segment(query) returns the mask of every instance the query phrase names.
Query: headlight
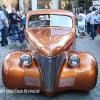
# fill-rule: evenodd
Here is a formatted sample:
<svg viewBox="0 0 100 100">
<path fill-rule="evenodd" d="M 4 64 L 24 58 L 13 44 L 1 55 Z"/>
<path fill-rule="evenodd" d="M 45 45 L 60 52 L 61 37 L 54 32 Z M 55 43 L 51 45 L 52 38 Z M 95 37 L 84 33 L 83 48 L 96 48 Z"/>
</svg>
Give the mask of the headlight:
<svg viewBox="0 0 100 100">
<path fill-rule="evenodd" d="M 74 67 L 78 66 L 80 62 L 80 58 L 76 55 L 73 55 L 69 57 L 68 60 L 68 64 L 73 67 Z"/>
<path fill-rule="evenodd" d="M 32 57 L 28 55 L 24 55 L 26 54 L 22 55 L 20 59 L 20 63 L 25 67 L 29 66 L 30 64 L 31 66 L 32 61 Z"/>
</svg>

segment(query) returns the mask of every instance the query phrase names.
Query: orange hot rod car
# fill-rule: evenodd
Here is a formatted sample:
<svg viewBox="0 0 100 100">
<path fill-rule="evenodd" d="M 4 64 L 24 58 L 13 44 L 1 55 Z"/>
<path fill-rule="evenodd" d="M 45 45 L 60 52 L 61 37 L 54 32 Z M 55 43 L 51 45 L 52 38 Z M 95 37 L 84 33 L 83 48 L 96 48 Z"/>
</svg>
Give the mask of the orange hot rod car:
<svg viewBox="0 0 100 100">
<path fill-rule="evenodd" d="M 82 90 L 89 90 L 93 89 L 96 85 L 98 73 L 98 67 L 96 59 L 90 54 L 85 52 L 79 52 L 75 51 L 76 39 L 76 20 L 74 15 L 72 12 L 63 10 L 39 10 L 35 11 L 30 11 L 27 15 L 25 33 L 25 50 L 14 51 L 8 54 L 5 59 L 2 66 L 2 75 L 3 83 L 6 88 L 13 89 L 38 89 L 42 92 L 49 96 L 51 96 L 57 92 L 67 90 L 73 89 Z"/>
</svg>

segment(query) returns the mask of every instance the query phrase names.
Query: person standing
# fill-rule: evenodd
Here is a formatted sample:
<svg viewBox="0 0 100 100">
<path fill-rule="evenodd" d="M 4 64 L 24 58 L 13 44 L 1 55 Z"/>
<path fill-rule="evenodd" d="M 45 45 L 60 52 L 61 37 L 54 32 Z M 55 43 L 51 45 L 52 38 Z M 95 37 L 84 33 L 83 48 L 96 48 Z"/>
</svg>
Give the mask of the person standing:
<svg viewBox="0 0 100 100">
<path fill-rule="evenodd" d="M 16 22 L 19 24 L 21 24 L 22 13 L 20 11 L 18 14 L 18 19 L 21 19 Z"/>
<path fill-rule="evenodd" d="M 18 22 L 19 19 L 20 21 L 19 17 L 16 12 L 15 8 L 12 8 L 12 11 L 9 15 L 9 19 L 11 27 L 12 34 L 15 34 L 15 31 L 19 32 L 18 26 L 17 22 Z"/>
<path fill-rule="evenodd" d="M 90 12 L 86 15 L 87 21 L 87 33 L 90 34 L 90 26 L 91 28 L 90 23 L 90 15 L 91 11 L 88 11 Z"/>
<path fill-rule="evenodd" d="M 93 6 L 92 11 L 90 14 L 90 18 L 88 19 L 90 19 L 91 31 L 91 37 L 92 39 L 89 40 L 94 40 L 95 36 L 94 24 L 95 24 L 94 20 L 96 15 L 95 12 L 96 8 L 95 10 L 95 6 L 94 8 Z"/>
<path fill-rule="evenodd" d="M 6 7 L 7 6 L 3 5 L 4 8 L 3 11 L 5 15 L 5 22 L 7 23 L 7 27 L 5 27 L 6 36 L 8 36 L 8 30 L 9 26 L 8 21 L 8 17 L 9 15 L 7 9 L 6 11 Z"/>
<path fill-rule="evenodd" d="M 83 35 L 84 36 L 85 36 L 85 32 L 84 34 L 85 30 L 85 26 L 86 16 L 81 9 L 78 16 L 77 15 L 78 25 L 78 29 L 81 39 Z"/>
<path fill-rule="evenodd" d="M 28 12 L 33 10 L 32 9 L 31 7 L 28 7 Z"/>
<path fill-rule="evenodd" d="M 4 13 L 8 19 L 9 14 L 7 10 L 6 11 L 6 7 L 7 6 L 3 5 L 4 9 Z"/>
<path fill-rule="evenodd" d="M 98 34 L 97 29 L 100 24 L 100 15 L 98 10 L 95 11 L 95 12 L 94 25 L 95 36 Z"/>
<path fill-rule="evenodd" d="M 21 20 L 22 18 L 21 22 L 23 27 L 25 28 L 26 24 L 26 16 L 25 12 L 22 13 L 22 16 Z"/>
<path fill-rule="evenodd" d="M 9 44 L 8 43 L 7 36 L 6 36 L 8 29 L 7 31 L 8 20 L 7 20 L 5 15 L 3 11 L 4 9 L 3 5 L 0 5 L 0 24 L 1 38 L 1 46 L 5 46 Z"/>
</svg>

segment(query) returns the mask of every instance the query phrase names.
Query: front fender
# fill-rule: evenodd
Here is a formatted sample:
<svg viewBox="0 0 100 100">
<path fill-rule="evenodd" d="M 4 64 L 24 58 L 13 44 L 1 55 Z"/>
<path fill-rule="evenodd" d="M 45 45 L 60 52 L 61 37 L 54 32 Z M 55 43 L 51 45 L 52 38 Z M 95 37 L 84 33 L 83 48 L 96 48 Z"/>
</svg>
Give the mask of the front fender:
<svg viewBox="0 0 100 100">
<path fill-rule="evenodd" d="M 38 89 L 42 91 L 42 92 L 44 91 L 43 88 L 44 87 L 43 84 L 41 73 L 39 69 L 38 65 L 35 59 L 33 57 L 33 61 L 32 64 L 28 67 L 23 67 L 20 63 L 20 59 L 21 55 L 26 54 L 30 55 L 30 56 L 34 55 L 30 52 L 32 51 L 16 51 L 9 53 L 6 57 L 3 63 L 2 68 L 2 75 L 3 83 L 6 88 L 15 89 L 27 88 L 32 89 Z"/>
<path fill-rule="evenodd" d="M 70 55 L 77 54 L 80 58 L 80 64 L 76 67 L 72 68 L 74 67 L 69 66 L 69 65 L 67 61 L 67 58 L 64 62 L 59 72 L 58 77 L 56 81 L 56 92 L 66 90 L 72 89 L 85 90 L 90 90 L 94 88 L 96 86 L 98 74 L 98 67 L 96 59 L 90 54 L 85 52 L 76 52 L 68 54 L 68 56 Z"/>
</svg>

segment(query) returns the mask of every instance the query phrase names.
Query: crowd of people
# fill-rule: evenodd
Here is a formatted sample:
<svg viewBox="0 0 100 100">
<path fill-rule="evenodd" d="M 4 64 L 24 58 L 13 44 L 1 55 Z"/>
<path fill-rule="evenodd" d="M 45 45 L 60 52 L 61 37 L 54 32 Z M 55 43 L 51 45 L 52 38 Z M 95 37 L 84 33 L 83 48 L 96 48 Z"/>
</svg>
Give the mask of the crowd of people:
<svg viewBox="0 0 100 100">
<path fill-rule="evenodd" d="M 80 35 L 80 38 L 84 38 L 82 37 L 87 35 L 86 34 L 85 30 L 87 30 L 87 34 L 89 34 L 91 38 L 90 39 L 90 40 L 94 40 L 94 39 L 98 34 L 98 28 L 100 25 L 100 15 L 98 10 L 94 7 L 92 7 L 92 11 L 88 11 L 90 12 L 86 14 L 85 15 L 83 9 L 80 9 L 79 13 L 77 17 L 78 27 L 78 31 Z"/>
<path fill-rule="evenodd" d="M 26 13 L 24 12 L 20 13 L 22 12 L 17 12 L 15 8 L 12 8 L 12 12 L 11 13 L 7 13 L 9 12 L 7 11 L 5 5 L 0 5 L 0 25 L 1 39 L 1 46 L 5 46 L 9 44 L 8 43 L 7 36 L 10 34 L 17 34 L 14 32 L 19 32 L 20 31 L 19 26 L 20 24 L 20 28 L 21 27 L 25 28 L 26 22 Z M 32 9 L 29 7 L 28 10 L 28 12 Z"/>
</svg>

